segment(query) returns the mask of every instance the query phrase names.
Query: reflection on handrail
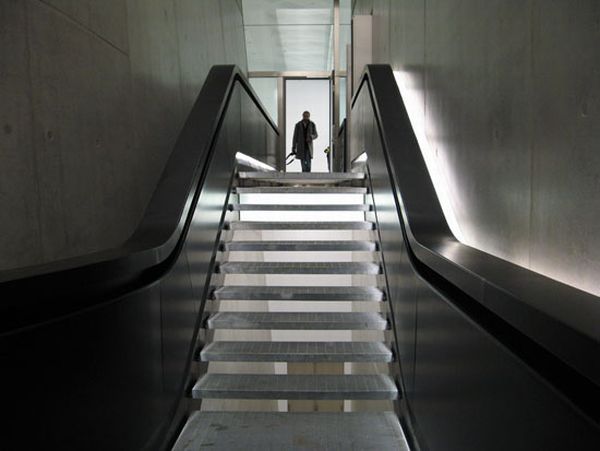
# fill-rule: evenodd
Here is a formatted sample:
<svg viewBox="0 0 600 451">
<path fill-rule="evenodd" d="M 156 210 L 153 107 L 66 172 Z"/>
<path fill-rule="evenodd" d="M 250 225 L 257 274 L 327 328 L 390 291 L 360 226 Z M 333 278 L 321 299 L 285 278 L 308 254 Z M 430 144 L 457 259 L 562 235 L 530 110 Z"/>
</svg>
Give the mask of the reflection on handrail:
<svg viewBox="0 0 600 451">
<path fill-rule="evenodd" d="M 362 152 L 362 153 L 352 160 L 351 164 L 353 165 L 356 164 L 366 163 L 368 159 L 367 152 Z"/>
<path fill-rule="evenodd" d="M 269 172 L 277 171 L 274 167 L 267 164 L 261 161 L 247 155 L 241 152 L 237 152 L 235 157 L 239 165 L 247 166 L 248 167 L 258 171 Z"/>
</svg>

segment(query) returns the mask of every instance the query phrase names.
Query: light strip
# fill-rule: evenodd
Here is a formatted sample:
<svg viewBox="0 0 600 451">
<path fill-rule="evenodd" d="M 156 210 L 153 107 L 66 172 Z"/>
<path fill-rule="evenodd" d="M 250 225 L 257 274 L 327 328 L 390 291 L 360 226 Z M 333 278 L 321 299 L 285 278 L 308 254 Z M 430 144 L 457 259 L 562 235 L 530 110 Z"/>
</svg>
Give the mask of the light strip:
<svg viewBox="0 0 600 451">
<path fill-rule="evenodd" d="M 357 164 L 366 163 L 368 158 L 366 152 L 362 152 L 361 154 L 352 161 L 352 164 Z"/>
<path fill-rule="evenodd" d="M 267 172 L 276 172 L 275 168 L 271 166 L 245 154 L 241 152 L 237 152 L 235 156 L 236 160 L 237 160 L 238 164 L 244 165 L 257 170 Z"/>
<path fill-rule="evenodd" d="M 447 175 L 437 158 L 435 150 L 430 144 L 425 132 L 425 118 L 423 100 L 422 95 L 419 90 L 412 87 L 411 80 L 409 74 L 401 71 L 394 71 L 394 76 L 402 97 L 410 119 L 413 130 L 416 136 L 443 212 L 449 227 L 453 234 L 459 241 L 464 242 L 465 240 L 453 209 L 451 200 L 448 180 Z"/>
</svg>

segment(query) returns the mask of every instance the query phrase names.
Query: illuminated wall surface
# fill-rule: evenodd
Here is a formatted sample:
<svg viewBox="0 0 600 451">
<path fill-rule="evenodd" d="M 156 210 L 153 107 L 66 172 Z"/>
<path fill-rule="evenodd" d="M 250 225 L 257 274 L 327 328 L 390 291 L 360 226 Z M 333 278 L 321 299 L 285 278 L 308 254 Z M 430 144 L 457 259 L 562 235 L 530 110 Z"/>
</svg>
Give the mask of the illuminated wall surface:
<svg viewBox="0 0 600 451">
<path fill-rule="evenodd" d="M 600 43 L 600 3 L 594 0 L 573 3 L 566 0 L 548 2 L 529 0 L 521 2 L 465 0 L 357 0 L 353 14 L 373 14 L 374 62 L 391 63 L 407 101 L 414 126 L 424 145 L 424 153 L 452 229 L 463 242 L 497 256 L 595 294 L 600 294 L 600 151 L 600 59 L 597 54 Z"/>
</svg>

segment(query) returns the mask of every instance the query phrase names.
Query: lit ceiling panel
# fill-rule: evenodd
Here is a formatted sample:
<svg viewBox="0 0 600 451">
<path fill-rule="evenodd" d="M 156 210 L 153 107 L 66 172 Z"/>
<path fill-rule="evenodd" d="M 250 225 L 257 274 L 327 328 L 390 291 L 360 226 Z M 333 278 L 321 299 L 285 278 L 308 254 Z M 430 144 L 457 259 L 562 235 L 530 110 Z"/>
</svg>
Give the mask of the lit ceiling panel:
<svg viewBox="0 0 600 451">
<path fill-rule="evenodd" d="M 243 10 L 248 60 L 249 71 L 330 71 L 333 67 L 333 0 L 243 0 Z M 350 12 L 350 0 L 340 0 L 340 15 L 342 23 L 349 22 Z"/>
<path fill-rule="evenodd" d="M 333 54 L 332 56 L 332 25 L 306 25 L 288 26 L 275 26 L 247 27 L 246 34 L 249 71 L 328 71 L 332 69 Z"/>
<path fill-rule="evenodd" d="M 333 0 L 243 0 L 243 9 L 244 23 L 247 26 L 266 25 L 329 25 L 333 24 Z"/>
</svg>

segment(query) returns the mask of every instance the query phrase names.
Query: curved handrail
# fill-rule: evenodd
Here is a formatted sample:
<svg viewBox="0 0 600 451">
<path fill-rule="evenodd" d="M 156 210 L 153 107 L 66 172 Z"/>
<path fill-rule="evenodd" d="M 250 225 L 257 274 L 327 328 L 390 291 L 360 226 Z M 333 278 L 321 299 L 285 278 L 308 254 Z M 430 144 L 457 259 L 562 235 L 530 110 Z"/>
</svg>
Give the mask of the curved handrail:
<svg viewBox="0 0 600 451">
<path fill-rule="evenodd" d="M 460 243 L 449 229 L 391 68 L 387 65 L 368 65 L 352 101 L 353 107 L 362 92 L 368 89 L 378 127 L 387 168 L 394 191 L 394 197 L 405 236 L 405 242 L 415 270 L 435 286 L 444 285 L 454 292 L 454 299 L 458 305 L 461 296 L 476 301 L 475 309 L 485 310 L 484 316 L 490 312 L 503 323 L 503 328 L 499 334 L 507 346 L 513 332 L 525 340 L 516 345 L 522 349 L 533 344 L 538 361 L 529 363 L 567 391 L 575 398 L 579 406 L 598 419 L 598 408 L 591 405 L 582 391 L 593 389 L 595 400 L 600 392 L 600 362 L 597 358 L 600 351 L 600 329 L 597 324 L 600 313 L 600 298 Z M 539 356 L 549 352 L 549 358 L 559 360 L 561 365 L 548 364 L 548 356 Z"/>
<path fill-rule="evenodd" d="M 81 310 L 151 283 L 167 271 L 176 259 L 190 225 L 195 203 L 201 191 L 210 154 L 235 84 L 239 83 L 256 105 L 270 127 L 279 135 L 277 127 L 254 91 L 236 65 L 217 65 L 211 69 L 180 134 L 142 219 L 132 235 L 122 246 L 109 250 L 47 264 L 0 272 L 0 334 L 8 333 Z"/>
</svg>

